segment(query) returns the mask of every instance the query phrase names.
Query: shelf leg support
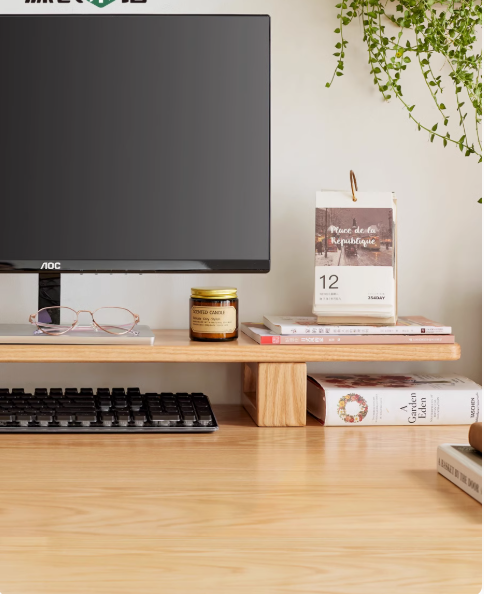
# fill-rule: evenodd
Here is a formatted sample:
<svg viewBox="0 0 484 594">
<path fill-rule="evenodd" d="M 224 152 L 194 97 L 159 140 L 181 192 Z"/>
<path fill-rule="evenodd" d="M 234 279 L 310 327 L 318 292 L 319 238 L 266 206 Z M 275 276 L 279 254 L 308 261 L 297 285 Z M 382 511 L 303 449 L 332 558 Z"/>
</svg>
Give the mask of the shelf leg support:
<svg viewBox="0 0 484 594">
<path fill-rule="evenodd" d="M 294 427 L 306 425 L 306 405 L 307 367 L 305 363 L 249 363 L 243 365 L 243 405 L 259 427 Z"/>
</svg>

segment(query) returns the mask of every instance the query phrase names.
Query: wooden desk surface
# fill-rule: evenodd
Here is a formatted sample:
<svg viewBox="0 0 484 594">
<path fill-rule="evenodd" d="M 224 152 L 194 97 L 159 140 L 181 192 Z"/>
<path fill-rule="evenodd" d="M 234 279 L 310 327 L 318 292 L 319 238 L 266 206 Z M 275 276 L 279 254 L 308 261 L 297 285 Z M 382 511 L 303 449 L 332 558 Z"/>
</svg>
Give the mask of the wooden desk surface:
<svg viewBox="0 0 484 594">
<path fill-rule="evenodd" d="M 383 345 L 302 345 L 262 346 L 241 332 L 237 341 L 221 343 L 190 342 L 188 330 L 155 330 L 155 346 L 59 345 L 20 345 L 0 344 L 0 363 L 23 362 L 67 363 L 84 362 L 96 363 L 117 362 L 262 362 L 295 363 L 299 362 L 340 361 L 454 361 L 460 358 L 461 350 L 459 344 L 419 344 Z"/>
<path fill-rule="evenodd" d="M 5 594 L 190 594 L 194 593 L 247 594 L 361 593 L 376 594 L 477 594 L 481 583 L 481 506 L 436 472 L 436 446 L 442 442 L 466 442 L 466 427 L 323 428 L 312 421 L 307 428 L 258 429 L 241 407 L 217 407 L 221 429 L 217 434 L 193 436 L 0 436 L 0 593 Z"/>
</svg>

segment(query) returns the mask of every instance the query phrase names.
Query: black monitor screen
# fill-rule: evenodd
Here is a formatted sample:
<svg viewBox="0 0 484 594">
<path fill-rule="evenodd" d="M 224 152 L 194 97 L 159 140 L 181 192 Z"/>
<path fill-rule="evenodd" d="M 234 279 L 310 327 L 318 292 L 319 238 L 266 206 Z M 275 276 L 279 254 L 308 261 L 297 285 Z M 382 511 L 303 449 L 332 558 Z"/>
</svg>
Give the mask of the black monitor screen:
<svg viewBox="0 0 484 594">
<path fill-rule="evenodd" d="M 0 17 L 0 197 L 1 211 L 0 260 L 3 269 L 39 269 L 44 262 L 60 262 L 63 270 L 151 269 L 156 270 L 269 270 L 270 252 L 270 18 L 265 16 L 4 16 Z"/>
</svg>

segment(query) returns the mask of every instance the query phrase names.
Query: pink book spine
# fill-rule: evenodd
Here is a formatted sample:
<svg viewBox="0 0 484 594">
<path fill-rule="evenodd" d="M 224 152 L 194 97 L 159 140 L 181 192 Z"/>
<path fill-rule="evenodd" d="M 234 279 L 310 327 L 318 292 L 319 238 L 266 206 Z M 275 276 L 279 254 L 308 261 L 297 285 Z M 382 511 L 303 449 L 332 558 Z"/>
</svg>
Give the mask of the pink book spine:
<svg viewBox="0 0 484 594">
<path fill-rule="evenodd" d="M 367 345 L 398 344 L 451 344 L 455 343 L 455 337 L 452 335 L 363 335 L 341 336 L 294 336 L 275 335 L 271 336 L 261 336 L 261 345 L 354 345 L 363 344 Z"/>
</svg>

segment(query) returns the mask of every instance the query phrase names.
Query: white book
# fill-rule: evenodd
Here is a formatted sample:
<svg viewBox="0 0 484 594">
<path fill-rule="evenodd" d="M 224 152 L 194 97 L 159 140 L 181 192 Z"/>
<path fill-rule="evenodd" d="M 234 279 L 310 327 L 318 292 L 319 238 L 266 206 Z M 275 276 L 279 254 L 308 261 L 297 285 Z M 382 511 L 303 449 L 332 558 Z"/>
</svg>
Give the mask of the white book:
<svg viewBox="0 0 484 594">
<path fill-rule="evenodd" d="M 443 444 L 438 447 L 437 454 L 437 468 L 439 473 L 452 482 L 469 495 L 482 504 L 482 454 L 467 444 Z"/>
<path fill-rule="evenodd" d="M 322 325 L 317 323 L 317 318 L 313 316 L 308 317 L 294 316 L 271 316 L 263 317 L 264 324 L 274 333 L 280 335 L 360 335 L 369 334 L 378 335 L 389 334 L 399 335 L 452 334 L 452 328 L 432 321 L 420 316 L 399 317 L 396 325 L 384 326 L 369 325 L 365 326 L 343 325 Z"/>
<path fill-rule="evenodd" d="M 481 408 L 482 392 L 481 386 L 463 376 L 436 376 L 425 374 L 402 375 L 326 374 L 310 374 L 308 378 L 307 393 L 307 410 L 325 426 L 404 425 L 408 426 L 431 425 L 468 425 L 482 420 L 482 412 Z"/>
</svg>

